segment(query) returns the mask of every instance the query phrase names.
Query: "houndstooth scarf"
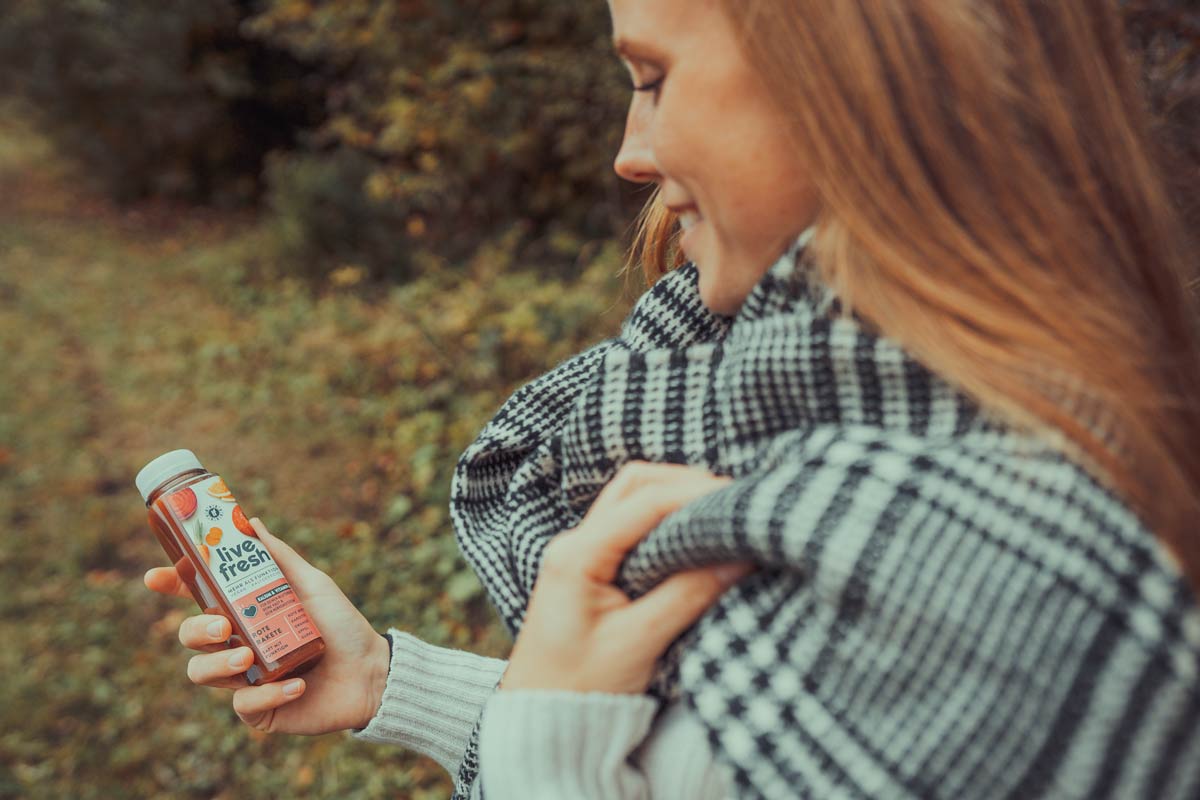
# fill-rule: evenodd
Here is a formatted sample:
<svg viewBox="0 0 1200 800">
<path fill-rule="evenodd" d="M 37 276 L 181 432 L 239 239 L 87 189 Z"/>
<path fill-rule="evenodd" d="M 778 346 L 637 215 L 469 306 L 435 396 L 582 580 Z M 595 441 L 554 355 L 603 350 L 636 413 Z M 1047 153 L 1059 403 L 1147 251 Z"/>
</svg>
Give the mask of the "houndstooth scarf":
<svg viewBox="0 0 1200 800">
<path fill-rule="evenodd" d="M 515 392 L 461 457 L 453 480 L 451 510 L 460 546 L 512 634 L 518 633 L 548 540 L 579 523 L 602 487 L 631 459 L 698 465 L 735 480 L 668 517 L 628 555 L 616 584 L 636 598 L 676 570 L 729 560 L 754 560 L 762 568 L 726 593 L 664 656 L 650 692 L 666 701 L 681 699 L 706 729 L 715 757 L 727 764 L 739 797 L 872 797 L 1197 796 L 1200 792 L 1200 618 L 1189 590 L 1137 519 L 1110 492 L 1059 453 L 986 417 L 972 401 L 850 315 L 807 266 L 802 235 L 764 276 L 733 319 L 715 316 L 699 300 L 696 268 L 689 264 L 663 277 L 639 302 L 617 336 L 574 357 Z M 477 770 L 477 724 L 458 776 L 456 798 L 469 797 Z"/>
</svg>

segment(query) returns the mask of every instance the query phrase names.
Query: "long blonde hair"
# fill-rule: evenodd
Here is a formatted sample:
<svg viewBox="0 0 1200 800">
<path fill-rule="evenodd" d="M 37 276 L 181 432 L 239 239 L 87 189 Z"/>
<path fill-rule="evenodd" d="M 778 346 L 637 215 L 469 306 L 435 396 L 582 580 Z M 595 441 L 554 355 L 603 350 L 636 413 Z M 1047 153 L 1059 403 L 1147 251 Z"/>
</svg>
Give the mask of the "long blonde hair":
<svg viewBox="0 0 1200 800">
<path fill-rule="evenodd" d="M 1123 498 L 1172 553 L 1194 589 L 1200 592 L 1200 305 L 1195 296 L 1190 234 L 1169 194 L 1116 14 L 1110 3 L 1036 0 L 724 0 L 747 55 L 782 112 L 822 203 L 810 252 L 814 265 L 852 311 L 907 348 L 916 358 L 1018 429 L 1049 438 Z M 655 193 L 639 219 L 629 263 L 640 263 L 650 283 L 684 260 L 675 244 L 678 226 Z"/>
</svg>

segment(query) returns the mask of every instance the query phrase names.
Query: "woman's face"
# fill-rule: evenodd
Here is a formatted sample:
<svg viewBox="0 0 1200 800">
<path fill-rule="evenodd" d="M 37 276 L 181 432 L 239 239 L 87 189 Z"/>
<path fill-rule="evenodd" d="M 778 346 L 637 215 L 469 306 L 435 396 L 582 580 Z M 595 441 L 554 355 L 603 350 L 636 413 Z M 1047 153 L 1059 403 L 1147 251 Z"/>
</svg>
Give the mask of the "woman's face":
<svg viewBox="0 0 1200 800">
<path fill-rule="evenodd" d="M 787 245 L 814 220 L 816 209 L 815 195 L 784 132 L 785 123 L 738 46 L 733 28 L 717 0 L 609 0 L 616 45 L 636 87 L 654 87 L 632 93 L 624 140 L 614 166 L 620 176 L 632 182 L 660 184 L 663 203 L 681 214 L 683 252 L 699 269 L 699 292 L 708 308 L 731 316 Z"/>
</svg>

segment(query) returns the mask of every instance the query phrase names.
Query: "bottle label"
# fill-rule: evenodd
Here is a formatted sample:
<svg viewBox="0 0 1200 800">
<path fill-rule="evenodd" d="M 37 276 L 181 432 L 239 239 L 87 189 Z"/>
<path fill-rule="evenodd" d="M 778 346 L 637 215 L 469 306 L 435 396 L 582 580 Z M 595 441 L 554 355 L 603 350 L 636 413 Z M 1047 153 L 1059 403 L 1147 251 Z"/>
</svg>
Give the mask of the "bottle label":
<svg viewBox="0 0 1200 800">
<path fill-rule="evenodd" d="M 295 593 L 256 533 L 225 483 L 219 476 L 213 476 L 165 496 L 163 505 L 187 534 L 208 566 L 210 574 L 251 635 L 253 645 L 267 664 L 276 661 L 319 635 Z"/>
</svg>

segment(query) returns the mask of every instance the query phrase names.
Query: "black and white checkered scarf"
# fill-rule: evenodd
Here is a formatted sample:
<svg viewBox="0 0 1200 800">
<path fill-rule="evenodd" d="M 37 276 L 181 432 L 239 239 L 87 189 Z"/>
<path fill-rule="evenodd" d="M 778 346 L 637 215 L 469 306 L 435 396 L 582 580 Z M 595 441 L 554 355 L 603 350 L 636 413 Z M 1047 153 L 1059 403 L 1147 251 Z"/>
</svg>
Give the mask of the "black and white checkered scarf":
<svg viewBox="0 0 1200 800">
<path fill-rule="evenodd" d="M 578 523 L 616 470 L 631 459 L 698 465 L 735 480 L 667 518 L 628 556 L 616 583 L 635 598 L 678 569 L 731 560 L 755 560 L 762 568 L 724 595 L 665 655 L 650 693 L 684 702 L 706 730 L 715 756 L 728 765 L 739 797 L 866 797 L 1200 796 L 1200 617 L 1186 585 L 1136 518 L 1106 489 L 1053 449 L 985 417 L 976 404 L 854 317 L 842 315 L 837 300 L 806 265 L 802 236 L 764 276 L 733 319 L 710 314 L 700 301 L 694 265 L 667 274 L 640 300 L 617 337 L 587 350 L 515 392 L 462 456 L 453 481 L 451 511 L 460 545 L 512 634 L 518 632 L 547 541 Z M 477 725 L 457 780 L 456 798 L 468 797 L 478 769 Z"/>
</svg>

